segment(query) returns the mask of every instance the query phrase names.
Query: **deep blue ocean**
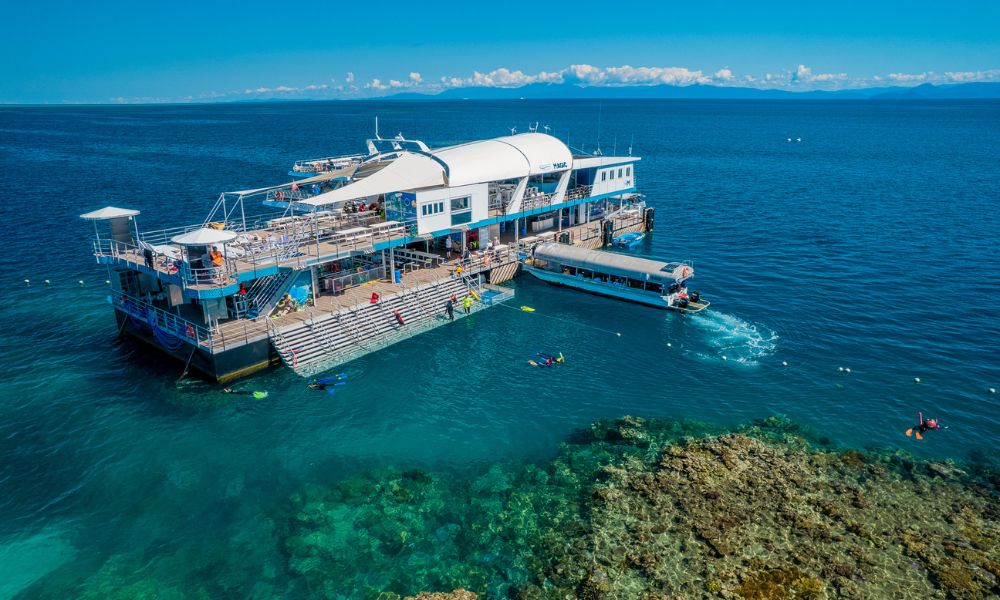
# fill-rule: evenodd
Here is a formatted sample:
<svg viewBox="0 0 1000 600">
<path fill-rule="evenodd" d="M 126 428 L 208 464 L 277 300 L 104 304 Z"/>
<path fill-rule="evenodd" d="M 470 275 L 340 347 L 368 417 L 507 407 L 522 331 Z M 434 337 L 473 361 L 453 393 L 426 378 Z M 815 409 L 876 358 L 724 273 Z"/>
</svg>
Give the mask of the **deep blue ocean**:
<svg viewBox="0 0 1000 600">
<path fill-rule="evenodd" d="M 136 554 L 151 564 L 186 544 L 209 556 L 254 531 L 295 491 L 377 467 L 480 470 L 497 461 L 545 461 L 570 432 L 598 418 L 632 415 L 695 419 L 728 426 L 780 413 L 845 446 L 899 449 L 927 457 L 996 459 L 1000 433 L 1000 365 L 1000 106 L 999 102 L 639 101 L 304 103 L 111 107 L 0 107 L 0 174 L 3 184 L 0 267 L 4 298 L 0 312 L 0 598 L 35 596 L 53 573 L 93 572 L 115 555 Z M 131 341 L 118 341 L 101 269 L 89 253 L 90 226 L 77 215 L 108 205 L 140 209 L 140 229 L 201 222 L 220 192 L 281 182 L 295 159 L 361 151 L 377 113 L 383 135 L 400 132 L 438 146 L 521 131 L 537 121 L 578 149 L 601 149 L 643 157 L 636 169 L 638 185 L 656 211 L 656 228 L 641 253 L 695 262 L 697 288 L 714 302 L 706 315 L 681 316 L 518 279 L 516 305 L 531 305 L 537 313 L 494 308 L 347 364 L 349 383 L 332 395 L 313 391 L 285 368 L 254 377 L 240 385 L 270 392 L 265 401 L 222 395 L 216 385 L 176 380 L 183 367 Z M 950 427 L 919 442 L 903 436 L 920 409 Z M 569 361 L 559 369 L 530 369 L 525 359 L 537 350 L 562 351 Z M 172 567 L 180 579 L 198 567 L 197 561 Z"/>
</svg>

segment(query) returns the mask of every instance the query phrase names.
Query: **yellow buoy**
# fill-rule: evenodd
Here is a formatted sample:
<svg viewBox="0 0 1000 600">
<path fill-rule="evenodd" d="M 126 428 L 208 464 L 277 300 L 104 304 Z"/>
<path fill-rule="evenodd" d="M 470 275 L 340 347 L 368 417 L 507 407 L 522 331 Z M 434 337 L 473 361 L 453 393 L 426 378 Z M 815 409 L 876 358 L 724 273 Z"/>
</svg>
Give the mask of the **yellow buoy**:
<svg viewBox="0 0 1000 600">
<path fill-rule="evenodd" d="M 472 297 L 476 300 L 478 301 L 480 300 L 480 296 L 478 294 L 475 290 L 470 289 L 469 292 Z"/>
<path fill-rule="evenodd" d="M 525 312 L 535 312 L 535 309 L 529 306 L 521 306 L 520 309 L 521 310 Z"/>
</svg>

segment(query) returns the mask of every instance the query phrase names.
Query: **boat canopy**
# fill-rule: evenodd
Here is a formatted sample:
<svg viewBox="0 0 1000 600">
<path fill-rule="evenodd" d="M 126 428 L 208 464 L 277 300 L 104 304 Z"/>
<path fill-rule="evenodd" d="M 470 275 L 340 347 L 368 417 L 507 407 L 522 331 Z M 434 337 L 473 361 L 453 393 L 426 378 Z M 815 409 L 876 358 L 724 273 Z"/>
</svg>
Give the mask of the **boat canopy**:
<svg viewBox="0 0 1000 600">
<path fill-rule="evenodd" d="M 653 280 L 662 281 L 668 279 L 680 281 L 693 275 L 693 269 L 685 263 L 660 261 L 604 251 L 591 250 L 569 245 L 549 242 L 535 246 L 534 259 L 555 263 L 560 265 L 591 270 L 599 273 L 639 280 Z"/>
</svg>

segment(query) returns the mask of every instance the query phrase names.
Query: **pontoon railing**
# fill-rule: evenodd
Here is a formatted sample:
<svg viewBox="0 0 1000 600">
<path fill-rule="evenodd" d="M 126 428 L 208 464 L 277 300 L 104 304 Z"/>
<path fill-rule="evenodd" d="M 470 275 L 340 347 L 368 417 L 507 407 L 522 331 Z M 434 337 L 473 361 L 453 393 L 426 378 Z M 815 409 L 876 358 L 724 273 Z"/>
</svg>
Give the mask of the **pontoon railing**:
<svg viewBox="0 0 1000 600">
<path fill-rule="evenodd" d="M 299 160 L 294 162 L 293 171 L 300 172 L 321 172 L 330 170 L 330 162 L 333 166 L 333 169 L 342 168 L 346 166 L 360 162 L 367 156 L 363 154 L 355 154 L 357 155 L 335 156 L 322 158 Z"/>
<path fill-rule="evenodd" d="M 372 281 L 381 280 L 386 278 L 386 270 L 384 266 L 379 266 L 370 269 L 343 274 L 333 274 L 325 275 L 319 278 L 320 286 L 320 290 L 332 293 L 336 295 L 351 287 L 359 286 Z"/>
<path fill-rule="evenodd" d="M 210 329 L 180 317 L 137 298 L 120 292 L 112 296 L 112 301 L 114 306 L 134 319 L 150 327 L 156 327 L 159 331 L 188 344 L 211 348 L 213 343 L 213 335 Z"/>
</svg>

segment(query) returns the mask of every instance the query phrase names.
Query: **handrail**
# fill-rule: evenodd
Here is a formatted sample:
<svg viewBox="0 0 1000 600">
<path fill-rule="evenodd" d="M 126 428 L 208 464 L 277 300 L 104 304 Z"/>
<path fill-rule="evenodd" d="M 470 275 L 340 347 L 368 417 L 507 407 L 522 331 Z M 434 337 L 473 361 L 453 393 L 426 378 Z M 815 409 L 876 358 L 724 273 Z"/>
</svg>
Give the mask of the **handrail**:
<svg viewBox="0 0 1000 600">
<path fill-rule="evenodd" d="M 112 302 L 115 307 L 135 318 L 142 319 L 145 323 L 156 326 L 177 338 L 189 344 L 211 348 L 213 343 L 213 335 L 211 330 L 201 325 L 196 324 L 132 296 L 120 292 L 116 295 L 112 295 Z M 149 319 L 150 315 L 154 316 L 151 323 Z"/>
</svg>

